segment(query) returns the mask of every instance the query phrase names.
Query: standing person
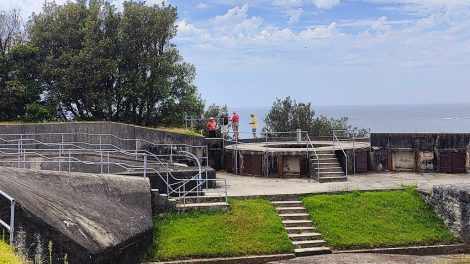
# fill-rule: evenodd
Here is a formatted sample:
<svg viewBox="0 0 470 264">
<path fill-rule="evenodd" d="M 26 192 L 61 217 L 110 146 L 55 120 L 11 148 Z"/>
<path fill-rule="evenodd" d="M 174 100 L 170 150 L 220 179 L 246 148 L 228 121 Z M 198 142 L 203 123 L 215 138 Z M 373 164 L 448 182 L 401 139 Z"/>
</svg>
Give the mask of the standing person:
<svg viewBox="0 0 470 264">
<path fill-rule="evenodd" d="M 255 139 L 257 138 L 256 133 L 257 128 L 258 124 L 257 123 L 257 119 L 255 115 L 253 114 L 255 113 L 251 113 L 250 115 L 251 119 L 251 122 L 248 124 L 250 124 L 252 129 L 253 137 Z"/>
<path fill-rule="evenodd" d="M 239 116 L 236 111 L 233 111 L 233 114 L 231 120 L 230 120 L 232 123 L 234 135 L 234 139 L 237 140 L 239 139 Z"/>
<path fill-rule="evenodd" d="M 224 139 L 228 139 L 228 135 L 229 119 L 227 113 L 223 112 L 220 118 L 222 120 L 221 131 Z"/>
<path fill-rule="evenodd" d="M 211 138 L 215 138 L 216 136 L 216 128 L 217 124 L 214 118 L 212 116 L 207 123 L 207 126 L 206 126 L 209 132 L 209 133 L 208 137 Z"/>
</svg>

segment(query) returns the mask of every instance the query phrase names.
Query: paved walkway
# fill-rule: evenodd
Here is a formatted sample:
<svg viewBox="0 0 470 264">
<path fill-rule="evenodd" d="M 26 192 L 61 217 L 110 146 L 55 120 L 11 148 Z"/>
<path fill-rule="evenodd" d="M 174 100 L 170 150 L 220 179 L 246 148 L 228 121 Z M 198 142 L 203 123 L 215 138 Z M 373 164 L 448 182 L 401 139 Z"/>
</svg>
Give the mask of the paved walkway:
<svg viewBox="0 0 470 264">
<path fill-rule="evenodd" d="M 280 194 L 299 194 L 346 191 L 357 190 L 371 190 L 394 189 L 400 188 L 404 185 L 408 185 L 412 184 L 417 185 L 418 189 L 426 191 L 431 191 L 433 185 L 444 184 L 449 184 L 470 183 L 470 174 L 458 174 L 426 173 L 422 174 L 405 172 L 397 173 L 371 173 L 359 175 L 348 176 L 348 182 L 324 183 L 320 183 L 306 179 L 285 179 L 277 178 L 255 177 L 236 175 L 224 172 L 217 172 L 217 179 L 227 179 L 228 191 L 228 195 L 233 196 L 275 195 Z"/>
<path fill-rule="evenodd" d="M 323 255 L 298 258 L 288 260 L 273 262 L 269 262 L 273 264 L 321 264 L 325 263 L 334 264 L 359 264 L 382 263 L 407 264 L 420 264 L 424 263 L 435 264 L 466 264 L 470 263 L 470 255 L 447 255 L 425 256 L 399 255 L 375 254 L 330 254 L 328 255 Z"/>
</svg>

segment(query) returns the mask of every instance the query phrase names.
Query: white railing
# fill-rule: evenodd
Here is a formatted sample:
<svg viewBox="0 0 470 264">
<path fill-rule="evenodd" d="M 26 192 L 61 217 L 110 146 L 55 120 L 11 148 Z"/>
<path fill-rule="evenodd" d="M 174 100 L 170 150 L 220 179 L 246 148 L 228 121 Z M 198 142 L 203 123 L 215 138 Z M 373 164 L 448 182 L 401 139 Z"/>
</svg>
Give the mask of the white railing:
<svg viewBox="0 0 470 264">
<path fill-rule="evenodd" d="M 108 134 L 68 133 L 45 133 L 41 134 L 0 134 L 0 155 L 17 157 L 15 160 L 0 160 L 0 163 L 11 163 L 16 162 L 19 168 L 25 168 L 27 163 L 57 163 L 60 172 L 63 164 L 68 165 L 68 171 L 71 172 L 71 164 L 78 163 L 89 165 L 99 165 L 101 173 L 110 173 L 110 165 L 118 167 L 127 171 L 131 171 L 141 173 L 145 176 L 149 173 L 153 173 L 157 174 L 167 187 L 167 191 L 169 195 L 175 195 L 179 197 L 185 197 L 193 194 L 174 186 L 186 185 L 190 182 L 198 186 L 202 184 L 208 186 L 208 182 L 215 180 L 207 178 L 207 168 L 201 170 L 201 161 L 207 165 L 208 161 L 207 156 L 198 159 L 194 154 L 188 155 L 190 152 L 182 149 L 192 150 L 194 148 L 202 148 L 207 154 L 207 146 L 193 146 L 185 144 L 158 144 L 139 139 L 124 139 Z M 196 160 L 199 168 L 199 173 L 189 179 L 176 178 L 168 167 L 169 164 L 181 158 L 188 158 Z M 113 144 L 103 142 L 103 137 L 111 137 L 120 141 L 135 141 L 136 148 L 131 150 L 124 150 Z M 169 154 L 158 155 L 145 150 L 138 149 L 138 142 L 144 142 L 149 145 L 156 147 L 164 147 L 170 150 Z M 95 143 L 76 141 L 66 141 L 66 136 L 82 136 L 93 137 L 100 143 Z M 126 157 L 131 157 L 133 165 L 125 162 L 110 162 L 110 154 L 119 155 L 119 158 Z M 71 155 L 75 154 L 99 155 L 100 161 L 86 160 L 80 159 Z M 60 142 L 43 142 L 37 139 L 30 137 L 39 137 L 60 137 Z M 30 157 L 39 157 L 41 160 L 27 159 Z M 2 137 L 12 138 L 14 139 L 6 139 Z M 205 173 L 205 179 L 201 176 Z"/>
<path fill-rule="evenodd" d="M 9 238 L 10 245 L 14 245 L 14 235 L 15 211 L 15 199 L 10 196 L 4 192 L 0 190 L 0 195 L 9 200 L 10 204 L 10 223 L 8 224 L 0 218 L 0 225 L 4 227 L 9 233 L 10 235 L 10 240 Z"/>
</svg>

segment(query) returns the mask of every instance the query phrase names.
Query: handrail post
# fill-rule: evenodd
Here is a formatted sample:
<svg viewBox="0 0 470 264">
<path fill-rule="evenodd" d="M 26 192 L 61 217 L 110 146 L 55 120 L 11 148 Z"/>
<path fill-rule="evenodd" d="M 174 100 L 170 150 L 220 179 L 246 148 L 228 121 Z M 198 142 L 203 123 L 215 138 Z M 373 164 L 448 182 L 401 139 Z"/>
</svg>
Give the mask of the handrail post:
<svg viewBox="0 0 470 264">
<path fill-rule="evenodd" d="M 144 153 L 144 177 L 148 176 L 147 175 L 147 155 L 148 154 Z"/>
<path fill-rule="evenodd" d="M 14 243 L 14 231 L 15 211 L 15 205 L 16 203 L 14 199 L 12 200 L 11 201 L 11 206 L 10 211 L 11 209 L 10 222 L 10 244 L 13 245 Z"/>
</svg>

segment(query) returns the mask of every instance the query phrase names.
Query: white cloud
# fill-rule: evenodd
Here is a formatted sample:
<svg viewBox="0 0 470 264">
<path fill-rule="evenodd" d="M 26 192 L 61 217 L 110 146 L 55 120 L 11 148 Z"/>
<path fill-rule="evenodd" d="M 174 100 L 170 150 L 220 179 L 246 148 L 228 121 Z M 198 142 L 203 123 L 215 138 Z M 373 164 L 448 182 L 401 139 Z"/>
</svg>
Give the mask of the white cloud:
<svg viewBox="0 0 470 264">
<path fill-rule="evenodd" d="M 340 0 L 313 0 L 314 4 L 320 9 L 330 9 L 339 4 L 340 2 Z"/>
<path fill-rule="evenodd" d="M 210 8 L 210 5 L 207 4 L 202 2 L 199 2 L 196 6 L 197 9 L 206 9 Z"/>
<path fill-rule="evenodd" d="M 235 34 L 252 34 L 256 32 L 259 27 L 262 23 L 261 18 L 256 16 L 248 17 L 249 6 L 246 4 L 240 7 L 235 7 L 228 10 L 227 13 L 221 16 L 217 16 L 211 21 L 214 26 L 214 30 L 217 31 L 232 35 Z"/>
<path fill-rule="evenodd" d="M 330 25 L 326 26 L 320 26 L 309 28 L 299 33 L 299 35 L 300 39 L 305 40 L 318 39 L 322 39 L 332 37 L 336 30 L 336 22 L 332 22 Z"/>
<path fill-rule="evenodd" d="M 303 10 L 302 8 L 298 8 L 296 9 L 290 9 L 286 10 L 286 14 L 288 17 L 289 18 L 288 23 L 290 25 L 297 23 L 298 23 L 303 12 Z"/>
</svg>

